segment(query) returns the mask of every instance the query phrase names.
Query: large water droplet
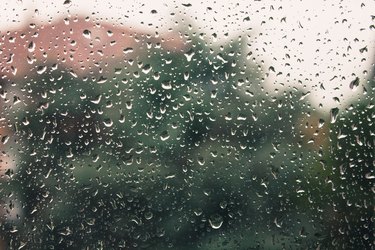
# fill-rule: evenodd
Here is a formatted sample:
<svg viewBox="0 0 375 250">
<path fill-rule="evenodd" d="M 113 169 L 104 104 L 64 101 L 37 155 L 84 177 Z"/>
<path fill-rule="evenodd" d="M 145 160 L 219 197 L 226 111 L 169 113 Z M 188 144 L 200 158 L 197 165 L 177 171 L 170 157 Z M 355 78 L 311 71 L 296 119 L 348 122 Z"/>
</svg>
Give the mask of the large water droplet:
<svg viewBox="0 0 375 250">
<path fill-rule="evenodd" d="M 222 226 L 223 222 L 223 217 L 221 215 L 217 214 L 210 216 L 209 221 L 210 226 L 214 229 L 218 229 Z"/>
</svg>

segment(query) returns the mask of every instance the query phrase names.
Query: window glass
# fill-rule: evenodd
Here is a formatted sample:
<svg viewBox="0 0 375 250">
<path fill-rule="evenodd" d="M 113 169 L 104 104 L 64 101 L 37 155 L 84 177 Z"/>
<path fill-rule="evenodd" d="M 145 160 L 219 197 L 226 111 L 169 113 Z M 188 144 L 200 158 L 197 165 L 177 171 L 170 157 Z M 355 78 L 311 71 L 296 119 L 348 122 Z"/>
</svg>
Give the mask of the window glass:
<svg viewBox="0 0 375 250">
<path fill-rule="evenodd" d="M 371 249 L 374 242 L 375 113 L 374 104 L 375 5 L 373 1 L 287 1 L 178 1 L 40 1 L 3 1 L 0 28 L 0 249 L 359 249 Z"/>
</svg>

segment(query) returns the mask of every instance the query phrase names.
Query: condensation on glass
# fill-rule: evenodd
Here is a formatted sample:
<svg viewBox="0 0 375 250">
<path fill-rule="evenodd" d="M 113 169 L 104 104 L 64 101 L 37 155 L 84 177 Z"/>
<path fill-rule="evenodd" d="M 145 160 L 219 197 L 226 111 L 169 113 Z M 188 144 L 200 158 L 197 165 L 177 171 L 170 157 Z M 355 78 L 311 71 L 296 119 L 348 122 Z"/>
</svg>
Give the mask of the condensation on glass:
<svg viewBox="0 0 375 250">
<path fill-rule="evenodd" d="M 375 117 L 374 106 L 375 3 L 371 1 L 201 1 L 74 1 L 24 1 L 4 3 L 0 16 L 0 249 L 372 249 L 374 242 Z"/>
</svg>

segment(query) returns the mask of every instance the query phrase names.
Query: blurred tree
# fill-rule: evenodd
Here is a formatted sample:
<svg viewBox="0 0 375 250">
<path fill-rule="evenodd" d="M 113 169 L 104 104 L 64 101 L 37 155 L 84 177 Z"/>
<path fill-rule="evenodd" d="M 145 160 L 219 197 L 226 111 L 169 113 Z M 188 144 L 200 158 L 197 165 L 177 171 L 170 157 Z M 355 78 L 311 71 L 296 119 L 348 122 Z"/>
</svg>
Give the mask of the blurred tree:
<svg viewBox="0 0 375 250">
<path fill-rule="evenodd" d="M 6 214 L 19 207 L 17 218 L 3 220 L 2 235 L 11 248 L 51 249 L 114 248 L 192 249 L 303 248 L 366 248 L 373 240 L 371 213 L 371 186 L 374 146 L 373 107 L 367 99 L 342 115 L 337 123 L 330 125 L 325 116 L 312 108 L 301 91 L 294 89 L 280 93 L 268 93 L 263 87 L 263 69 L 248 62 L 253 58 L 246 45 L 246 36 L 222 45 L 209 45 L 209 38 L 190 27 L 168 41 L 145 34 L 138 35 L 127 29 L 109 29 L 107 25 L 82 22 L 73 27 L 69 18 L 58 35 L 62 45 L 51 41 L 54 37 L 42 41 L 51 50 L 56 47 L 56 55 L 41 61 L 36 52 L 37 64 L 17 73 L 12 79 L 8 74 L 2 88 L 15 98 L 13 103 L 4 100 L 3 115 L 14 130 L 12 149 L 19 159 L 13 174 L 1 182 Z M 79 36 L 67 42 L 69 30 L 77 26 Z M 69 56 L 62 57 L 68 45 L 76 48 Z M 28 48 L 37 50 L 38 45 L 28 44 Z M 184 46 L 175 41 L 184 41 Z"/>
</svg>

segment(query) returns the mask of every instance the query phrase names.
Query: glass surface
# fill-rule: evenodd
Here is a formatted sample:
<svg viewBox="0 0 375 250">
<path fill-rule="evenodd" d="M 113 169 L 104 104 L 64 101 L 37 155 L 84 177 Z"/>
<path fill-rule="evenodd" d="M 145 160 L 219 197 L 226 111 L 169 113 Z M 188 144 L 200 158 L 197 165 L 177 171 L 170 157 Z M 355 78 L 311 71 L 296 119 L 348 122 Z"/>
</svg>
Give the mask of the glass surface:
<svg viewBox="0 0 375 250">
<path fill-rule="evenodd" d="M 0 249 L 325 249 L 372 249 L 374 243 L 375 115 L 374 109 L 375 1 L 286 1 L 92 1 L 2 1 L 1 3 L 0 22 Z"/>
</svg>

